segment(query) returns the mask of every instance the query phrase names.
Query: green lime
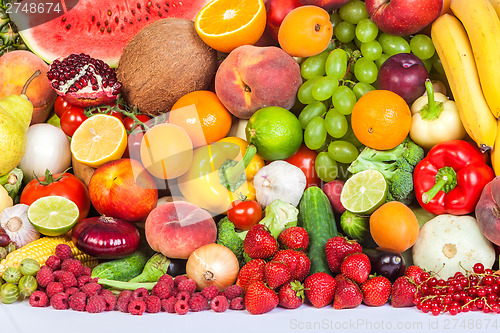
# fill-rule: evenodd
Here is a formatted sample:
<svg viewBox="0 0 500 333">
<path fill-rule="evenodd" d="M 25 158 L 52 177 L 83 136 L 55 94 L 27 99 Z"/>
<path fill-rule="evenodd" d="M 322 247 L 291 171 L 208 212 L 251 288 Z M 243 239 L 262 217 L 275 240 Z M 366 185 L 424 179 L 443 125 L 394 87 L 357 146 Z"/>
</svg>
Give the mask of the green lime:
<svg viewBox="0 0 500 333">
<path fill-rule="evenodd" d="M 366 215 L 370 214 L 383 204 L 386 200 L 388 190 L 386 181 L 382 173 L 376 170 L 369 169 L 355 174 L 346 181 L 342 190 L 340 199 L 343 206 L 351 212 L 361 215 Z"/>
<path fill-rule="evenodd" d="M 61 196 L 46 196 L 35 200 L 29 207 L 27 212 L 28 218 L 36 230 L 38 230 L 41 234 L 49 236 L 58 236 L 70 231 L 79 219 L 79 213 L 78 206 L 73 201 Z"/>
<path fill-rule="evenodd" d="M 247 142 L 256 146 L 258 154 L 267 161 L 272 161 L 280 159 L 285 159 L 291 156 L 297 152 L 303 140 L 303 131 L 299 121 L 293 113 L 281 107 L 272 106 L 263 108 L 257 111 L 251 116 L 245 129 Z"/>
</svg>

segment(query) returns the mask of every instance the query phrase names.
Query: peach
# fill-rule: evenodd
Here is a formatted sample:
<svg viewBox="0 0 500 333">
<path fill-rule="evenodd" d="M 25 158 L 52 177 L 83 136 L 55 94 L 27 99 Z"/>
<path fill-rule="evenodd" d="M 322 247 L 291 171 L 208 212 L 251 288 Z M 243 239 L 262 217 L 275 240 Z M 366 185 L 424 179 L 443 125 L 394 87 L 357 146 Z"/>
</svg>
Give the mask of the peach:
<svg viewBox="0 0 500 333">
<path fill-rule="evenodd" d="M 52 109 L 57 96 L 54 90 L 51 88 L 50 83 L 46 75 L 49 67 L 43 60 L 33 53 L 23 50 L 19 50 L 6 53 L 0 57 L 0 99 L 13 94 L 18 95 L 20 94 L 25 83 L 32 74 L 38 70 L 41 70 L 41 74 L 35 80 L 31 82 L 27 90 L 27 96 L 33 104 L 34 108 L 31 124 L 41 123 L 46 121 Z"/>
<path fill-rule="evenodd" d="M 154 251 L 160 252 L 168 258 L 187 259 L 193 251 L 202 246 L 216 241 L 217 233 L 216 223 L 209 212 L 191 203 L 182 201 L 175 201 L 162 204 L 153 209 L 146 219 L 145 226 L 145 233 L 147 242 Z"/>
<path fill-rule="evenodd" d="M 300 68 L 295 59 L 279 48 L 274 46 L 261 47 L 250 45 L 243 45 L 232 51 L 220 65 L 215 75 L 215 92 L 226 108 L 235 116 L 242 119 L 249 119 L 253 113 L 264 107 L 271 106 L 278 106 L 289 110 L 294 105 L 297 91 L 302 83 Z"/>
</svg>

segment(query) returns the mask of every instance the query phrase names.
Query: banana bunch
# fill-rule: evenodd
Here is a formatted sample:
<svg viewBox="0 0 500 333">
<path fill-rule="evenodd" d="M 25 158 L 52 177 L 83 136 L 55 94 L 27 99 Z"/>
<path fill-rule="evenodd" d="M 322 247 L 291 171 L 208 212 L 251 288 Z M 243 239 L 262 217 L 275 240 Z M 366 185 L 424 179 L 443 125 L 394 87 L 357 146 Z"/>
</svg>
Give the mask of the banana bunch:
<svg viewBox="0 0 500 333">
<path fill-rule="evenodd" d="M 450 9 L 454 15 L 446 14 L 439 17 L 432 25 L 431 36 L 438 54 L 441 60 L 464 126 L 469 135 L 483 151 L 491 150 L 492 163 L 496 174 L 500 174 L 500 123 L 498 119 L 500 115 L 500 22 L 497 11 L 500 15 L 500 0 L 450 0 Z"/>
</svg>

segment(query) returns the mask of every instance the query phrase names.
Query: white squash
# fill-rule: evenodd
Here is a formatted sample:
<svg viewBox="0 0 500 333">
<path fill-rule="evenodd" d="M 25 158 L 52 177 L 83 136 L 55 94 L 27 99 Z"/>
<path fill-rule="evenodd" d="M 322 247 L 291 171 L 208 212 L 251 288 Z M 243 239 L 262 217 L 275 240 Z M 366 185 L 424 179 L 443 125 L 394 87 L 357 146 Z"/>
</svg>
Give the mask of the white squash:
<svg viewBox="0 0 500 333">
<path fill-rule="evenodd" d="M 436 217 L 424 224 L 420 230 L 418 238 L 412 249 L 413 259 L 414 264 L 427 271 L 437 272 L 440 278 L 446 279 L 459 271 L 465 273 L 464 269 L 471 271 L 474 264 L 480 262 L 487 268 L 491 268 L 495 260 L 495 251 L 492 244 L 481 232 L 474 217 L 468 216 L 456 216 L 447 214 L 443 214 Z"/>
</svg>

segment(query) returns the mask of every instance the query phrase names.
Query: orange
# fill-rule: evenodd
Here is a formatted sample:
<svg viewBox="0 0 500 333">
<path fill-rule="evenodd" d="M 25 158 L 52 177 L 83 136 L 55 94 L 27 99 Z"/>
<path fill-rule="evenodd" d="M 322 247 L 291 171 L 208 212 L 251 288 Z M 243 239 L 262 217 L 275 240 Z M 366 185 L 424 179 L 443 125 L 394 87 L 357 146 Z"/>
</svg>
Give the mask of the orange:
<svg viewBox="0 0 500 333">
<path fill-rule="evenodd" d="M 178 177 L 187 172 L 191 166 L 193 155 L 193 148 L 192 143 L 188 135 L 184 129 L 176 125 L 168 123 L 162 123 L 152 127 L 146 131 L 141 141 L 140 150 L 141 161 L 148 172 L 160 179 L 173 179 Z"/>
<path fill-rule="evenodd" d="M 321 7 L 310 5 L 296 7 L 288 13 L 283 20 L 278 31 L 278 40 L 281 48 L 290 55 L 296 57 L 309 57 L 318 54 L 326 49 L 331 39 L 333 32 L 333 27 L 330 21 L 329 13 Z"/>
<path fill-rule="evenodd" d="M 384 90 L 373 90 L 362 96 L 356 103 L 353 109 L 351 117 L 351 124 L 354 134 L 361 143 L 373 149 L 382 150 L 392 149 L 401 143 L 408 136 L 411 125 L 411 112 L 408 105 L 402 97 L 392 91 Z"/>
<path fill-rule="evenodd" d="M 211 47 L 222 52 L 229 53 L 238 46 L 252 44 L 256 43 L 260 38 L 264 32 L 266 25 L 266 10 L 263 0 L 213 0 L 203 7 L 198 13 L 195 19 L 195 29 L 202 40 Z"/>
<path fill-rule="evenodd" d="M 183 128 L 190 137 L 194 147 L 197 147 L 220 140 L 226 136 L 231 128 L 232 120 L 231 114 L 224 106 L 214 92 L 201 90 L 189 93 L 180 98 L 173 106 L 169 114 L 169 122 Z"/>
<path fill-rule="evenodd" d="M 384 204 L 372 213 L 369 220 L 370 232 L 372 237 L 379 247 L 399 252 L 403 252 L 413 246 L 417 239 L 419 232 L 419 226 L 417 218 L 411 209 L 403 203 L 396 201 L 391 201 Z"/>
</svg>

